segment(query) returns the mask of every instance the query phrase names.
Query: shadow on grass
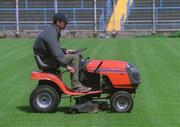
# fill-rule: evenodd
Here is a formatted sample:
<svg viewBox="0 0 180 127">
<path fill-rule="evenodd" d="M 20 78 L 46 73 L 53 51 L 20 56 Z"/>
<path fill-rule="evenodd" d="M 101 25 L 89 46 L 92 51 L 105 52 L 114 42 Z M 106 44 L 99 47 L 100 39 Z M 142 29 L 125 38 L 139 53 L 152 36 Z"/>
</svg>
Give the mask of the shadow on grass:
<svg viewBox="0 0 180 127">
<path fill-rule="evenodd" d="M 98 108 L 94 109 L 90 110 L 91 111 L 84 110 L 83 109 L 81 113 L 81 111 L 79 112 L 76 110 L 70 107 L 59 107 L 57 110 L 57 112 L 62 112 L 66 114 L 82 114 L 95 113 L 105 112 L 110 113 L 114 113 L 111 109 L 107 108 L 108 109 L 98 109 L 100 108 L 96 109 Z"/>
<path fill-rule="evenodd" d="M 101 109 L 97 110 L 88 112 L 78 112 L 70 107 L 60 107 L 55 111 L 51 113 L 53 113 L 57 112 L 55 113 L 59 112 L 67 114 L 80 114 L 84 113 L 82 114 L 87 113 L 100 113 L 101 112 L 114 113 L 110 108 L 109 110 L 109 108 L 105 110 L 106 109 L 102 110 Z M 27 113 L 36 113 L 38 112 L 34 112 L 31 108 L 30 106 L 19 106 L 17 107 L 16 107 L 19 111 Z"/>
<path fill-rule="evenodd" d="M 62 112 L 66 114 L 72 114 L 72 112 L 70 111 L 72 111 L 70 107 L 59 107 L 57 110 L 57 112 Z"/>
<path fill-rule="evenodd" d="M 30 106 L 20 106 L 16 107 L 17 109 L 23 112 L 30 113 L 32 113 L 33 112 Z"/>
<path fill-rule="evenodd" d="M 27 113 L 36 113 L 38 112 L 34 112 L 31 108 L 30 106 L 19 106 L 17 107 L 16 107 L 19 111 Z M 60 107 L 54 112 L 62 112 L 66 114 L 72 114 L 72 112 L 70 111 L 72 111 L 70 107 Z M 52 111 L 52 113 L 53 113 L 53 112 Z"/>
</svg>

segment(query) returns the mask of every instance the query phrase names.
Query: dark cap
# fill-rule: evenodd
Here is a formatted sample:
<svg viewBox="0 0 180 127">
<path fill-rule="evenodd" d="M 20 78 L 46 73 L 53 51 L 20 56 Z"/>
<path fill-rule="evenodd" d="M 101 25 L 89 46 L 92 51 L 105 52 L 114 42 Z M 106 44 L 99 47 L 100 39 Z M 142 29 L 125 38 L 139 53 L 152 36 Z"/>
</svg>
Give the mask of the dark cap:
<svg viewBox="0 0 180 127">
<path fill-rule="evenodd" d="M 62 21 L 65 23 L 68 23 L 68 19 L 66 14 L 62 13 L 55 13 L 55 15 L 53 17 L 53 23 L 55 24 L 57 20 Z"/>
</svg>

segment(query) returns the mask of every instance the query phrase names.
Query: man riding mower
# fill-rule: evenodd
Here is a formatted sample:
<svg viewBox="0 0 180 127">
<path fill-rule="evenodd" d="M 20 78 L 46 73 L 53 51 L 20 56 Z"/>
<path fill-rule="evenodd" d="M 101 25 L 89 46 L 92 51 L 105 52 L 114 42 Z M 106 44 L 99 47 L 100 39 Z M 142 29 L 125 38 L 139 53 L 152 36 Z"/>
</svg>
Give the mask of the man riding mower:
<svg viewBox="0 0 180 127">
<path fill-rule="evenodd" d="M 36 112 L 55 112 L 61 100 L 62 95 L 66 95 L 77 100 L 75 101 L 76 105 L 85 103 L 90 100 L 90 101 L 103 99 L 110 100 L 111 108 L 116 112 L 130 112 L 133 107 L 133 96 L 136 92 L 136 90 L 140 83 L 140 75 L 137 69 L 134 65 L 127 62 L 114 60 L 93 60 L 86 58 L 81 57 L 80 62 L 79 78 L 81 83 L 82 84 L 87 87 L 91 87 L 93 90 L 86 92 L 79 92 L 75 91 L 67 86 L 62 80 L 62 76 L 64 72 L 62 72 L 56 68 L 52 68 L 48 65 L 42 62 L 41 58 L 35 54 L 35 59 L 37 63 L 40 70 L 38 71 L 33 71 L 31 74 L 31 79 L 39 80 L 38 85 L 31 94 L 30 98 L 30 102 L 32 109 Z M 77 110 L 81 112 L 81 109 L 77 108 Z"/>
<path fill-rule="evenodd" d="M 59 41 L 60 35 L 61 37 L 61 32 L 65 27 L 67 23 L 67 15 L 56 13 L 53 18 L 53 24 L 45 30 L 39 34 L 37 38 L 33 47 L 36 62 L 40 70 L 38 71 L 33 71 L 31 74 L 31 78 L 34 79 L 39 80 L 38 85 L 32 93 L 30 97 L 30 103 L 33 110 L 37 112 L 51 112 L 55 111 L 59 104 L 61 100 L 62 95 L 64 94 L 76 99 L 75 104 L 76 102 L 75 109 L 82 112 L 81 104 L 85 104 L 90 101 L 91 103 L 95 99 L 106 99 L 110 100 L 111 108 L 116 112 L 130 112 L 133 106 L 133 102 L 132 95 L 135 94 L 139 84 L 140 84 L 140 75 L 138 71 L 134 65 L 127 62 L 120 61 L 114 60 L 98 60 L 84 59 L 81 55 L 77 54 L 85 49 L 76 50 L 68 50 L 60 48 Z M 70 72 L 71 76 L 71 82 L 74 88 L 70 88 L 63 82 L 62 78 L 63 72 L 59 71 L 59 66 L 64 67 Z M 102 94 L 105 94 L 106 96 L 101 97 Z"/>
</svg>

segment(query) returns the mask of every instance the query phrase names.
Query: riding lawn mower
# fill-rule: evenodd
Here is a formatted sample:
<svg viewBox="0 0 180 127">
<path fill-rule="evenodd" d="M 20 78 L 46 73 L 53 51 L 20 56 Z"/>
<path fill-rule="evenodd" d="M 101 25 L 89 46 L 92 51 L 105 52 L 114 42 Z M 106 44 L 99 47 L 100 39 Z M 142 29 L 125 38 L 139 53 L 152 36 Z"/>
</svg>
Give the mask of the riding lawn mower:
<svg viewBox="0 0 180 127">
<path fill-rule="evenodd" d="M 31 79 L 35 80 L 39 80 L 37 87 L 33 91 L 30 97 L 30 104 L 33 111 L 38 112 L 53 112 L 57 111 L 57 108 L 60 103 L 63 96 L 69 97 L 71 103 L 71 99 L 75 99 L 75 104 L 69 107 L 77 112 L 87 112 L 91 110 L 95 101 L 98 106 L 103 107 L 102 105 L 104 104 L 107 106 L 115 112 L 121 112 L 119 113 L 130 112 L 132 109 L 134 104 L 133 99 L 137 89 L 141 81 L 140 78 L 140 74 L 136 67 L 132 64 L 127 62 L 116 60 L 93 60 L 89 58 L 84 59 L 81 53 L 84 49 L 79 49 L 74 53 L 79 54 L 80 58 L 80 65 L 79 76 L 80 82 L 85 86 L 93 88 L 88 92 L 78 92 L 68 87 L 62 78 L 65 71 L 62 71 L 58 68 L 53 68 L 49 65 L 43 63 L 42 59 L 37 55 L 34 56 L 37 64 L 40 69 L 36 71 L 32 71 L 31 75 Z"/>
</svg>

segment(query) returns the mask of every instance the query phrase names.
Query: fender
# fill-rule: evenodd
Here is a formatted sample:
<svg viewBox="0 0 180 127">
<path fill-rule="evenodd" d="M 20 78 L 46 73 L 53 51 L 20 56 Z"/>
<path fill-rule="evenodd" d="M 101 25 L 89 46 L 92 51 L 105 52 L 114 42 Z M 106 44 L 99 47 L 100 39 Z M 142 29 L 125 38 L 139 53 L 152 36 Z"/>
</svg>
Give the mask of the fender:
<svg viewBox="0 0 180 127">
<path fill-rule="evenodd" d="M 63 81 L 60 80 L 58 76 L 54 75 L 55 74 L 47 73 L 38 71 L 34 71 L 31 73 L 31 77 L 29 77 L 33 80 L 46 80 L 54 82 L 62 91 L 64 93 L 68 95 L 76 95 L 91 94 L 100 93 L 103 91 L 91 91 L 86 93 L 80 92 L 75 92 L 71 89 L 66 86 L 63 82 Z"/>
</svg>

